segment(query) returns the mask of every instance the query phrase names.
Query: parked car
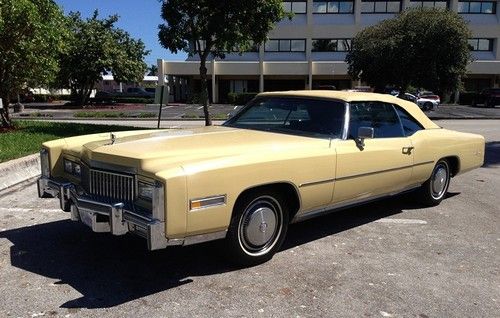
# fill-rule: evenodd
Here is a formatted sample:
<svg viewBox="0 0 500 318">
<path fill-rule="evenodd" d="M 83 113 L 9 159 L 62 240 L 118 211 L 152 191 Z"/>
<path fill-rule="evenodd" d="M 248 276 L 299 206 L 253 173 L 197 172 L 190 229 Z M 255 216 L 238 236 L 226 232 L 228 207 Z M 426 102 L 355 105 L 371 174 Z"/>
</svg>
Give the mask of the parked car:
<svg viewBox="0 0 500 318">
<path fill-rule="evenodd" d="M 58 197 L 61 209 L 70 213 L 72 220 L 83 222 L 96 232 L 109 232 L 116 236 L 131 233 L 146 239 L 148 248 L 154 250 L 173 245 L 187 245 L 224 238 L 228 253 L 233 260 L 245 265 L 253 265 L 269 260 L 280 248 L 285 238 L 288 224 L 415 189 L 415 197 L 423 204 L 432 206 L 440 203 L 446 195 L 451 178 L 481 166 L 484 160 L 485 143 L 483 136 L 443 129 L 431 121 L 415 104 L 389 95 L 332 91 L 299 91 L 260 94 L 223 125 L 183 130 L 147 130 L 88 135 L 45 142 L 41 151 L 41 177 L 38 181 L 39 197 Z"/>
<path fill-rule="evenodd" d="M 476 107 L 481 104 L 485 107 L 495 107 L 496 105 L 500 105 L 500 88 L 490 88 L 482 90 L 480 94 L 478 94 L 474 97 L 472 105 Z"/>
<path fill-rule="evenodd" d="M 89 101 L 90 104 L 112 104 L 116 103 L 116 100 L 117 94 L 104 91 L 98 91 L 93 98 L 90 98 Z"/>
<path fill-rule="evenodd" d="M 133 87 L 127 89 L 125 95 L 126 97 L 130 97 L 149 98 L 154 98 L 155 94 L 154 92 L 150 92 L 145 89 L 141 87 L 137 87 L 133 88 Z"/>
<path fill-rule="evenodd" d="M 421 99 L 428 99 L 435 100 L 439 106 L 440 103 L 441 104 L 440 96 L 431 93 L 427 94 L 423 93 L 425 94 L 420 94 L 417 96 Z"/>
<path fill-rule="evenodd" d="M 416 104 L 423 110 L 425 111 L 430 110 L 434 110 L 438 108 L 439 102 L 438 100 L 424 97 L 418 97 L 414 95 L 409 93 L 405 93 L 405 99 L 415 103 Z"/>
</svg>

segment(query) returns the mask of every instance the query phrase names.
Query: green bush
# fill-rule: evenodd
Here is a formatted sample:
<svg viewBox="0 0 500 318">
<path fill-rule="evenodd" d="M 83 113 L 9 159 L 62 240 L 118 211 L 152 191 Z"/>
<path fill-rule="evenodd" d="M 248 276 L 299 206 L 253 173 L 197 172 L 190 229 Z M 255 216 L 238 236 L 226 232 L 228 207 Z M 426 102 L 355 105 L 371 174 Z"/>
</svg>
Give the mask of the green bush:
<svg viewBox="0 0 500 318">
<path fill-rule="evenodd" d="M 199 104 L 201 99 L 199 93 L 190 93 L 187 98 L 186 104 Z"/>
<path fill-rule="evenodd" d="M 154 102 L 154 98 L 129 98 L 125 97 L 123 98 L 118 97 L 112 99 L 117 103 L 121 103 L 140 104 L 153 104 Z"/>
<path fill-rule="evenodd" d="M 258 93 L 251 92 L 247 92 L 245 93 L 229 93 L 228 96 L 228 101 L 230 104 L 239 105 L 244 105 L 246 104 L 255 97 Z"/>
<path fill-rule="evenodd" d="M 462 105 L 471 105 L 473 101 L 473 100 L 477 94 L 478 93 L 470 91 L 466 91 L 464 92 L 460 92 L 459 97 L 459 104 Z"/>
</svg>

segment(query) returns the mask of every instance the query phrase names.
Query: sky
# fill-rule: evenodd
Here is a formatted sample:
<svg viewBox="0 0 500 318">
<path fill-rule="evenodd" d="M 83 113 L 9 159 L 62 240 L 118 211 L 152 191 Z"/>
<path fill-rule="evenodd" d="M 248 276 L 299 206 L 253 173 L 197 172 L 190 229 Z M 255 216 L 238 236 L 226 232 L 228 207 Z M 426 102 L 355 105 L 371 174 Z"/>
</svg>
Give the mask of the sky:
<svg viewBox="0 0 500 318">
<path fill-rule="evenodd" d="M 54 0 L 63 9 L 66 14 L 72 11 L 79 11 L 84 18 L 91 16 L 96 8 L 99 10 L 99 15 L 101 18 L 116 14 L 120 16 L 116 26 L 128 32 L 136 39 L 141 39 L 145 44 L 147 49 L 152 52 L 144 59 L 148 65 L 155 64 L 158 58 L 169 60 L 186 60 L 186 54 L 180 53 L 176 55 L 172 54 L 158 43 L 158 25 L 164 22 L 161 17 L 161 2 L 157 0 L 144 0 L 140 1 L 136 0 Z"/>
</svg>

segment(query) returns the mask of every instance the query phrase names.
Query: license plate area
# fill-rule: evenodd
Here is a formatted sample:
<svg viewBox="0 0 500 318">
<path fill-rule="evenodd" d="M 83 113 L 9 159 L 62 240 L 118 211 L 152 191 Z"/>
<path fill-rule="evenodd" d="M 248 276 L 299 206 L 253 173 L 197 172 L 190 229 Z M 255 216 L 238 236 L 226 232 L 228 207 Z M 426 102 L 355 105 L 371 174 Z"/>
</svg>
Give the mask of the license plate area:
<svg viewBox="0 0 500 318">
<path fill-rule="evenodd" d="M 82 209 L 79 209 L 79 213 L 80 219 L 83 223 L 89 227 L 95 232 L 110 232 L 111 230 L 110 231 L 109 217 L 102 216 L 94 212 Z"/>
</svg>

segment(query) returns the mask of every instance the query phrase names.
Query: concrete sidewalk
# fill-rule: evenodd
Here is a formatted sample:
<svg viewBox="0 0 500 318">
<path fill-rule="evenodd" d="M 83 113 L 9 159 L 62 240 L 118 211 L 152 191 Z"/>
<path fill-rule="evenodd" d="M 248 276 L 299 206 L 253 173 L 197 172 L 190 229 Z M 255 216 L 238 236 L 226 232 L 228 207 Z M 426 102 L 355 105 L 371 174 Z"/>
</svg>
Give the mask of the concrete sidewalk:
<svg viewBox="0 0 500 318">
<path fill-rule="evenodd" d="M 0 163 L 0 194 L 6 190 L 31 180 L 37 177 L 41 174 L 40 162 L 40 158 L 39 154 L 35 154 L 12 160 L 6 162 Z"/>
</svg>

